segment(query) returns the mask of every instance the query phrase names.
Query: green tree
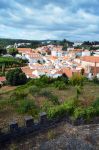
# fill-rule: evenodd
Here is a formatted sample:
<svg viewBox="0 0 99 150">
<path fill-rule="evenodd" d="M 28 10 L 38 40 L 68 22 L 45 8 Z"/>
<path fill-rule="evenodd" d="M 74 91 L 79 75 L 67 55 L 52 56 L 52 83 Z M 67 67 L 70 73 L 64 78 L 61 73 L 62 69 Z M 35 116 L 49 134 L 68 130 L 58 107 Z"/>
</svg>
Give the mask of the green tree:
<svg viewBox="0 0 99 150">
<path fill-rule="evenodd" d="M 8 84 L 15 86 L 16 85 L 21 85 L 26 83 L 27 79 L 26 75 L 24 74 L 20 68 L 16 68 L 16 69 L 11 70 L 7 72 L 6 77 L 7 82 L 8 80 Z"/>
<path fill-rule="evenodd" d="M 6 49 L 1 47 L 1 44 L 0 47 L 0 55 L 5 54 L 7 53 Z"/>
<path fill-rule="evenodd" d="M 18 52 L 16 48 L 10 48 L 7 50 L 8 54 L 9 54 L 13 56 L 15 56 Z"/>
</svg>

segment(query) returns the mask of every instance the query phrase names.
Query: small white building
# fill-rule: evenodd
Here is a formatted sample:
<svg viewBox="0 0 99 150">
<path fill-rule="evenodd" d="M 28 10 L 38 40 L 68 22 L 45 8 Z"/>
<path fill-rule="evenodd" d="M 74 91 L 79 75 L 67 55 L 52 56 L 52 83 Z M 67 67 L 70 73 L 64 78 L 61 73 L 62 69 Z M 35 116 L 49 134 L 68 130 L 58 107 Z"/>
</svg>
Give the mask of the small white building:
<svg viewBox="0 0 99 150">
<path fill-rule="evenodd" d="M 90 56 L 91 54 L 92 53 L 88 50 L 84 50 L 83 52 L 82 50 L 82 57 L 85 56 Z"/>
<path fill-rule="evenodd" d="M 58 57 L 62 57 L 63 54 L 62 51 L 54 50 L 52 50 L 51 53 L 52 56 Z"/>
</svg>

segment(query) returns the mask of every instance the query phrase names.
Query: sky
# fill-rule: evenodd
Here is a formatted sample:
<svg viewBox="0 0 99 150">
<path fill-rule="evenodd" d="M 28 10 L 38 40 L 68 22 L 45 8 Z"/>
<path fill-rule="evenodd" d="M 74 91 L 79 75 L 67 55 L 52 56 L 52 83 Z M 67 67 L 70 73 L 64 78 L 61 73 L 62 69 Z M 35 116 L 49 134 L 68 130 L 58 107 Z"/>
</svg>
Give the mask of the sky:
<svg viewBox="0 0 99 150">
<path fill-rule="evenodd" d="M 0 0 L 0 37 L 7 38 L 23 39 L 38 40 L 52 39 L 57 40 L 67 39 L 73 41 L 83 41 L 87 40 L 91 41 L 94 40 L 98 41 L 99 39 L 99 0 Z"/>
</svg>

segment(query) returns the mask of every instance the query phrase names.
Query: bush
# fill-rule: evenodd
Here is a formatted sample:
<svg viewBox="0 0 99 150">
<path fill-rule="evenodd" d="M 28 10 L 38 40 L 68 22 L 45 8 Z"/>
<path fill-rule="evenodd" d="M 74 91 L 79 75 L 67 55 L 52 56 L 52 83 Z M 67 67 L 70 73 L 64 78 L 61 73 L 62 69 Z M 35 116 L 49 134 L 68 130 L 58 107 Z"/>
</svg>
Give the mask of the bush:
<svg viewBox="0 0 99 150">
<path fill-rule="evenodd" d="M 62 81 L 56 81 L 54 84 L 54 86 L 60 90 L 62 90 L 66 89 L 66 84 Z"/>
<path fill-rule="evenodd" d="M 99 116 L 99 98 L 97 98 L 92 104 L 92 106 L 95 110 L 95 115 L 98 116 Z"/>
<path fill-rule="evenodd" d="M 26 98 L 26 97 L 28 93 L 24 91 L 19 90 L 21 91 L 17 90 L 15 91 L 11 94 L 10 98 L 18 99 L 22 99 Z"/>
<path fill-rule="evenodd" d="M 27 78 L 25 74 L 24 74 L 20 68 L 18 68 L 8 71 L 8 73 L 6 75 L 6 79 L 8 83 L 9 84 L 13 86 L 21 85 L 26 83 L 27 82 Z"/>
<path fill-rule="evenodd" d="M 34 96 L 38 96 L 40 92 L 40 88 L 36 86 L 31 86 L 33 87 L 30 87 L 28 91 Z"/>
<path fill-rule="evenodd" d="M 71 115 L 73 112 L 75 107 L 74 100 L 69 100 L 71 101 L 67 101 L 60 105 L 49 108 L 47 113 L 49 118 L 51 119 L 54 118 L 60 118 L 66 115 L 66 114 Z"/>
<path fill-rule="evenodd" d="M 87 107 L 85 110 L 86 114 L 85 118 L 87 119 L 85 120 L 89 120 L 91 119 L 95 116 L 95 112 L 96 113 L 94 108 L 91 106 Z"/>
<path fill-rule="evenodd" d="M 76 119 L 81 118 L 85 118 L 86 112 L 85 114 L 85 109 L 80 107 L 79 107 L 75 109 L 73 114 L 73 118 Z"/>
<path fill-rule="evenodd" d="M 58 98 L 55 94 L 54 96 L 50 91 L 43 90 L 45 91 L 41 91 L 40 95 L 45 97 L 49 99 L 47 100 L 50 100 L 54 105 L 59 104 Z"/>
<path fill-rule="evenodd" d="M 33 101 L 25 100 L 19 100 L 21 101 L 17 104 L 18 106 L 17 105 L 16 110 L 17 112 L 22 114 L 32 112 L 32 109 L 35 110 L 36 113 L 36 107 Z"/>
<path fill-rule="evenodd" d="M 86 108 L 78 107 L 74 110 L 73 117 L 75 119 L 82 118 L 88 121 L 94 117 L 95 115 L 95 109 L 91 106 L 90 106 Z"/>
<path fill-rule="evenodd" d="M 99 79 L 95 76 L 93 79 L 93 81 L 95 84 L 99 84 Z"/>
<path fill-rule="evenodd" d="M 53 105 L 51 101 L 47 101 L 47 100 L 43 103 L 42 110 L 43 112 L 47 112 L 49 108 L 53 107 Z"/>
<path fill-rule="evenodd" d="M 78 86 L 82 86 L 84 82 L 84 77 L 82 75 L 75 73 L 70 79 L 70 81 L 69 81 L 71 85 L 76 86 L 77 85 Z"/>
<path fill-rule="evenodd" d="M 68 84 L 68 80 L 69 81 L 67 76 L 64 74 L 63 75 L 59 77 L 56 79 L 53 80 L 60 81 L 61 81 L 65 83 L 66 84 Z"/>
<path fill-rule="evenodd" d="M 92 105 L 94 108 L 99 107 L 99 98 L 97 98 L 92 104 Z"/>
<path fill-rule="evenodd" d="M 40 77 L 40 81 L 44 84 L 49 84 L 53 82 L 53 79 L 49 77 L 48 77 L 45 75 L 44 75 Z"/>
</svg>

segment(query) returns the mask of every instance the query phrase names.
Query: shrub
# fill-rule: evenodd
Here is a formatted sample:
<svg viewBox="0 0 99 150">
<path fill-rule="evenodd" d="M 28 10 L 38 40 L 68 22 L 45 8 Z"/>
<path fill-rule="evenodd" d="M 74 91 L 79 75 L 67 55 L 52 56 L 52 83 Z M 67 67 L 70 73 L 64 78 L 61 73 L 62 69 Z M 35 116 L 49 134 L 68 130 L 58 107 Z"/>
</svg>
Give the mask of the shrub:
<svg viewBox="0 0 99 150">
<path fill-rule="evenodd" d="M 51 83 L 53 79 L 49 77 L 48 77 L 45 75 L 44 75 L 40 77 L 41 82 L 44 84 L 50 84 Z"/>
<path fill-rule="evenodd" d="M 53 103 L 51 101 L 47 101 L 47 100 L 43 103 L 42 110 L 43 112 L 47 112 L 49 108 L 53 107 Z"/>
<path fill-rule="evenodd" d="M 97 98 L 92 104 L 93 107 L 99 107 L 99 98 Z"/>
<path fill-rule="evenodd" d="M 17 108 L 16 106 L 16 111 L 23 114 L 26 113 L 30 113 L 28 112 L 32 111 L 33 108 L 35 111 L 36 107 L 33 101 L 26 100 L 22 100 L 17 104 L 18 106 Z"/>
<path fill-rule="evenodd" d="M 40 88 L 34 85 L 35 86 L 33 86 L 29 88 L 29 92 L 34 96 L 38 96 L 40 92 Z"/>
<path fill-rule="evenodd" d="M 66 74 L 62 74 L 62 76 L 61 76 L 56 79 L 53 80 L 60 81 L 61 81 L 65 83 L 66 84 L 68 84 L 68 76 L 67 78 Z"/>
<path fill-rule="evenodd" d="M 95 115 L 95 109 L 91 106 L 87 107 L 85 110 L 86 114 L 85 118 L 88 120 L 92 119 Z"/>
<path fill-rule="evenodd" d="M 99 79 L 95 76 L 93 79 L 93 81 L 95 84 L 99 84 Z"/>
<path fill-rule="evenodd" d="M 17 90 L 15 91 L 11 94 L 10 98 L 18 99 L 22 99 L 26 98 L 26 97 L 28 93 L 24 91 L 19 90 L 21 91 Z"/>
<path fill-rule="evenodd" d="M 71 85 L 76 86 L 77 85 L 78 86 L 82 86 L 84 82 L 84 77 L 82 75 L 75 73 L 70 79 L 70 81 L 69 81 Z"/>
<path fill-rule="evenodd" d="M 97 98 L 92 104 L 92 106 L 95 110 L 95 115 L 98 116 L 99 116 L 99 98 Z"/>
<path fill-rule="evenodd" d="M 73 117 L 74 119 L 83 118 L 88 121 L 94 117 L 95 115 L 95 109 L 91 106 L 90 106 L 86 108 L 78 107 L 74 110 Z"/>
<path fill-rule="evenodd" d="M 62 81 L 56 81 L 54 84 L 54 86 L 60 90 L 62 90 L 66 89 L 66 84 Z"/>
<path fill-rule="evenodd" d="M 48 116 L 50 119 L 55 118 L 60 118 L 67 114 L 70 115 L 73 113 L 75 107 L 74 100 L 69 100 L 71 101 L 67 101 L 60 105 L 49 108 L 48 113 L 47 111 Z"/>
<path fill-rule="evenodd" d="M 79 107 L 75 109 L 73 114 L 73 118 L 76 119 L 81 118 L 85 118 L 86 112 L 85 114 L 85 109 L 80 107 Z"/>
</svg>

